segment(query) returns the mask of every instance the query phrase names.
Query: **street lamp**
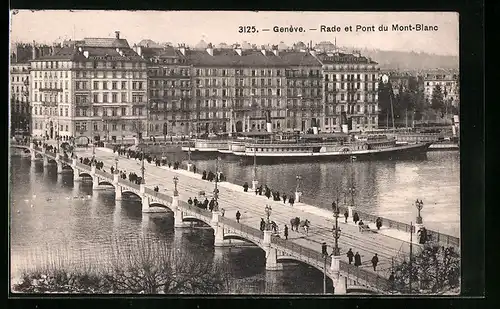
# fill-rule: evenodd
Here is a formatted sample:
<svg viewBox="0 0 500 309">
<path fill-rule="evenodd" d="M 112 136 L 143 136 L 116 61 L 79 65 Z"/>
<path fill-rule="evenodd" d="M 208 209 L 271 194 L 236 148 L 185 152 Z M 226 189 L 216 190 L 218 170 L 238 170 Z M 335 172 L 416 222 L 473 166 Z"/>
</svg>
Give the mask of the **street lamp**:
<svg viewBox="0 0 500 309">
<path fill-rule="evenodd" d="M 348 192 L 351 196 L 351 206 L 354 206 L 354 196 L 356 192 L 356 187 L 355 189 L 354 184 L 350 184 L 352 185 L 348 188 Z"/>
<path fill-rule="evenodd" d="M 257 164 L 256 151 L 256 146 L 255 144 L 253 151 L 254 149 L 254 154 L 253 159 L 254 157 L 253 164 L 253 181 L 256 181 Z"/>
<path fill-rule="evenodd" d="M 216 175 L 215 180 L 214 197 L 215 203 L 214 207 L 214 211 L 218 211 L 218 194 L 219 192 L 218 187 L 219 173 L 218 169 L 219 167 L 219 163 L 220 157 L 217 157 L 216 162 Z"/>
<path fill-rule="evenodd" d="M 145 184 L 145 176 L 144 172 L 145 174 L 144 159 L 144 150 L 141 146 L 141 184 Z"/>
<path fill-rule="evenodd" d="M 415 205 L 418 211 L 418 214 L 416 220 L 416 224 L 422 224 L 422 219 L 420 211 L 423 209 L 423 202 L 421 199 L 419 202 L 418 198 L 415 202 Z"/>
<path fill-rule="evenodd" d="M 266 230 L 270 230 L 270 217 L 272 210 L 271 206 L 266 204 L 265 210 L 266 218 Z"/>
<path fill-rule="evenodd" d="M 335 220 L 335 231 L 334 235 L 335 245 L 333 250 L 333 254 L 334 256 L 338 256 L 340 255 L 340 251 L 338 245 L 338 240 L 340 237 L 340 233 L 341 231 L 338 226 L 338 219 L 340 211 L 338 207 L 338 203 L 334 202 L 332 202 L 332 207 L 333 213 Z"/>
<path fill-rule="evenodd" d="M 177 183 L 178 185 L 178 179 L 177 175 L 173 177 L 174 185 L 174 196 L 178 196 Z"/>
<path fill-rule="evenodd" d="M 118 151 L 115 156 L 115 173 L 118 174 L 118 166 L 119 156 Z"/>
<path fill-rule="evenodd" d="M 299 191 L 300 187 L 300 183 L 302 179 L 302 176 L 301 175 L 297 175 L 296 178 L 296 192 L 301 192 Z"/>
</svg>

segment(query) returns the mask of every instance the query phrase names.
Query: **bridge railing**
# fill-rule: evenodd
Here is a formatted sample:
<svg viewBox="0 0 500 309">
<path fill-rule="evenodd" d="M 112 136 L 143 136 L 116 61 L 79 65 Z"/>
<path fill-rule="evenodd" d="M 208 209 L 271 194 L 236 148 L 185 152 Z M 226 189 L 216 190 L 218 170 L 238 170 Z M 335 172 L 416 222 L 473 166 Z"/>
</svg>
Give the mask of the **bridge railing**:
<svg viewBox="0 0 500 309">
<path fill-rule="evenodd" d="M 351 278 L 355 281 L 364 281 L 367 285 L 375 288 L 376 289 L 384 291 L 388 291 L 392 290 L 392 286 L 391 282 L 387 279 L 377 274 L 372 272 L 365 269 L 360 268 L 348 263 L 341 261 L 340 266 L 340 270 L 347 275 L 347 279 Z"/>
<path fill-rule="evenodd" d="M 224 217 L 219 217 L 219 222 L 223 223 L 223 224 L 255 237 L 261 239 L 263 239 L 264 233 L 258 229 L 239 223 L 234 220 Z"/>
<path fill-rule="evenodd" d="M 460 238 L 427 229 L 428 235 L 431 235 L 432 241 L 436 241 L 441 244 L 451 246 L 460 247 Z M 402 231 L 409 233 L 412 228 L 414 233 L 416 233 L 416 229 L 415 225 L 412 226 L 408 224 L 385 218 L 380 217 L 382 220 L 382 224 L 383 226 Z M 360 211 L 356 210 L 361 220 L 375 222 L 379 216 L 374 215 L 370 214 Z M 340 217 L 348 208 L 339 205 L 339 207 L 341 213 Z M 353 220 L 350 217 L 349 220 Z"/>
<path fill-rule="evenodd" d="M 76 166 L 77 168 L 85 171 L 89 172 L 91 171 L 91 167 L 82 163 L 78 162 L 77 161 Z"/>
<path fill-rule="evenodd" d="M 304 257 L 309 261 L 314 261 L 320 265 L 323 265 L 325 262 L 325 257 L 319 252 L 310 248 L 300 245 L 288 240 L 286 240 L 276 236 L 272 236 L 272 243 L 282 248 L 293 252 L 298 254 L 303 257 Z M 326 259 L 327 267 L 331 266 L 331 257 L 327 256 Z"/>
<path fill-rule="evenodd" d="M 168 203 L 172 203 L 173 199 L 172 197 L 166 194 L 158 192 L 154 192 L 154 191 L 155 190 L 151 190 L 154 193 L 150 193 L 150 194 L 155 196 L 160 199 L 167 201 Z M 145 188 L 148 190 L 150 189 Z M 149 192 L 151 192 L 150 191 L 146 191 Z"/>
<path fill-rule="evenodd" d="M 201 215 L 202 216 L 210 220 L 211 220 L 212 216 L 212 212 L 208 210 L 191 205 L 190 206 L 187 202 L 181 201 L 179 201 L 179 206 L 184 209 L 188 209 L 188 210 Z"/>
<path fill-rule="evenodd" d="M 96 168 L 95 173 L 98 175 L 102 177 L 109 178 L 113 179 L 113 175 L 110 173 L 108 173 L 104 171 L 97 169 Z"/>
</svg>

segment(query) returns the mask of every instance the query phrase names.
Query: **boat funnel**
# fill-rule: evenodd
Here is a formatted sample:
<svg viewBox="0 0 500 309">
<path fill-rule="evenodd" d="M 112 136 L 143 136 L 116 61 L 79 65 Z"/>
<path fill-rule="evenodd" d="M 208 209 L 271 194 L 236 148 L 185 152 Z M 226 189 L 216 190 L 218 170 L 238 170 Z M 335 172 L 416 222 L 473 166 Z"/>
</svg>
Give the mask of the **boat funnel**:
<svg viewBox="0 0 500 309">
<path fill-rule="evenodd" d="M 315 118 L 313 118 L 311 122 L 312 122 L 312 126 L 313 134 L 317 135 L 318 133 L 318 126 L 317 119 Z"/>
<path fill-rule="evenodd" d="M 345 112 L 342 112 L 341 115 L 341 126 L 342 132 L 347 134 L 349 133 L 348 122 L 347 117 Z"/>
<path fill-rule="evenodd" d="M 272 133 L 272 126 L 271 115 L 271 111 L 269 110 L 267 110 L 265 114 L 266 118 L 266 126 L 267 132 Z"/>
</svg>

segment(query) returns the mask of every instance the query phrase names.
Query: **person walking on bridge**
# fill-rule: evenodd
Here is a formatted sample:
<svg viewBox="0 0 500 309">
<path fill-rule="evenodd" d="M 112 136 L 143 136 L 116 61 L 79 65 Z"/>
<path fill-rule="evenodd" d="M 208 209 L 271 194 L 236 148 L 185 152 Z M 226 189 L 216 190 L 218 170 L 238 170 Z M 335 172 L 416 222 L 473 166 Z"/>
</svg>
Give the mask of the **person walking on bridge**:
<svg viewBox="0 0 500 309">
<path fill-rule="evenodd" d="M 284 236 L 287 241 L 288 238 L 288 229 L 287 225 L 285 225 L 284 230 Z"/>
<path fill-rule="evenodd" d="M 350 248 L 347 253 L 347 257 L 348 257 L 349 264 L 353 264 L 352 263 L 354 257 L 354 253 L 352 252 L 352 248 Z"/>
<path fill-rule="evenodd" d="M 241 212 L 240 214 L 239 209 L 236 213 L 236 218 L 238 224 L 241 216 Z"/>
<path fill-rule="evenodd" d="M 361 261 L 361 257 L 359 253 L 360 252 L 356 252 L 356 254 L 354 256 L 354 266 L 358 267 L 361 266 L 362 262 Z"/>
<path fill-rule="evenodd" d="M 374 271 L 376 271 L 376 268 L 379 261 L 377 254 L 376 252 L 375 254 L 372 258 L 371 260 Z"/>
<path fill-rule="evenodd" d="M 326 242 L 323 242 L 322 245 L 322 254 L 323 256 L 327 256 L 328 254 L 327 250 L 327 246 Z"/>
<path fill-rule="evenodd" d="M 189 197 L 188 202 L 189 205 L 191 206 L 193 203 L 193 199 L 192 201 L 191 197 Z"/>
<path fill-rule="evenodd" d="M 347 222 L 349 215 L 348 211 L 346 210 L 344 214 L 345 219 L 345 223 L 347 223 Z"/>
</svg>

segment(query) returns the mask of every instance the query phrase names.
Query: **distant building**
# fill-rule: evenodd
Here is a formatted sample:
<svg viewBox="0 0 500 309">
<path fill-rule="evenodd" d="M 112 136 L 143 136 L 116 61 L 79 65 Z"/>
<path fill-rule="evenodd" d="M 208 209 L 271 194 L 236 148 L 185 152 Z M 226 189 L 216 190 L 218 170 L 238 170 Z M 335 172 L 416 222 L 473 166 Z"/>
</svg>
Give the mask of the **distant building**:
<svg viewBox="0 0 500 309">
<path fill-rule="evenodd" d="M 148 62 L 149 96 L 149 123 L 148 136 L 185 135 L 193 133 L 195 129 L 193 125 L 196 114 L 196 107 L 193 105 L 192 94 L 191 66 L 185 61 L 186 45 L 181 45 L 177 51 L 174 47 L 156 48 L 143 48 L 138 53 L 144 57 Z"/>
<path fill-rule="evenodd" d="M 86 38 L 70 47 L 64 47 L 47 55 L 31 60 L 30 94 L 33 105 L 33 135 L 52 139 L 58 136 L 70 136 L 91 138 L 95 140 L 116 140 L 125 138 L 140 137 L 146 129 L 147 113 L 147 74 L 146 61 L 130 48 L 126 39 L 121 39 L 117 30 L 115 38 Z"/>
<path fill-rule="evenodd" d="M 459 103 L 459 73 L 451 70 L 435 70 L 424 73 L 424 91 L 425 97 L 428 102 L 431 102 L 434 89 L 435 89 L 436 85 L 440 85 L 443 96 L 444 101 L 450 103 L 454 106 L 457 107 Z"/>
<path fill-rule="evenodd" d="M 352 130 L 357 131 L 374 129 L 378 127 L 378 91 L 379 69 L 378 64 L 370 59 L 357 54 L 347 54 L 335 52 L 337 53 L 324 53 L 316 54 L 323 64 L 322 68 L 324 83 L 324 114 L 325 130 L 330 132 L 335 131 L 337 132 L 341 130 L 341 120 L 342 114 L 345 114 L 348 121 L 351 125 Z"/>
<path fill-rule="evenodd" d="M 10 66 L 10 84 L 11 88 L 10 99 L 10 126 L 12 134 L 20 135 L 29 134 L 31 125 L 31 109 L 29 93 L 29 85 L 30 65 L 29 61 L 32 55 L 32 46 L 25 44 L 16 44 L 12 51 Z"/>
</svg>

